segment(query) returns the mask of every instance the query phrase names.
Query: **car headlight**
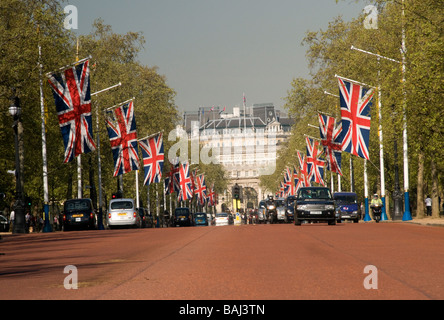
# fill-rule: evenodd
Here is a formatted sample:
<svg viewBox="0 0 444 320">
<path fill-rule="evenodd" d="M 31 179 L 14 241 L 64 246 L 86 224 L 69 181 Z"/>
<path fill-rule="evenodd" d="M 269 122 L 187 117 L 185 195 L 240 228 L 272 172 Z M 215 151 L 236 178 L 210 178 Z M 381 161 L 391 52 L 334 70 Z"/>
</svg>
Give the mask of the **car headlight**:
<svg viewBox="0 0 444 320">
<path fill-rule="evenodd" d="M 334 205 L 326 205 L 325 208 L 325 210 L 334 210 L 335 209 Z"/>
</svg>

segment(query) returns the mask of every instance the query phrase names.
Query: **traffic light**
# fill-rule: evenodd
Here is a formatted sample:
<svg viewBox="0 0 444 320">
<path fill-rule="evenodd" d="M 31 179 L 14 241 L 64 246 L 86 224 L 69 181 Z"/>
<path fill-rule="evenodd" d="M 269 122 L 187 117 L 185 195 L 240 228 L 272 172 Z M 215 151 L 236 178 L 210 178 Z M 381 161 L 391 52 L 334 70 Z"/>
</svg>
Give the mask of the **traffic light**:
<svg viewBox="0 0 444 320">
<path fill-rule="evenodd" d="M 25 197 L 25 201 L 26 207 L 27 205 L 30 209 L 32 206 L 32 198 L 28 196 Z"/>
<path fill-rule="evenodd" d="M 240 188 L 238 184 L 235 184 L 233 187 L 232 194 L 233 192 L 233 198 L 235 199 L 239 199 L 240 197 Z"/>
<path fill-rule="evenodd" d="M 119 191 L 112 194 L 112 199 L 118 199 L 123 198 L 123 194 L 122 191 Z"/>
</svg>

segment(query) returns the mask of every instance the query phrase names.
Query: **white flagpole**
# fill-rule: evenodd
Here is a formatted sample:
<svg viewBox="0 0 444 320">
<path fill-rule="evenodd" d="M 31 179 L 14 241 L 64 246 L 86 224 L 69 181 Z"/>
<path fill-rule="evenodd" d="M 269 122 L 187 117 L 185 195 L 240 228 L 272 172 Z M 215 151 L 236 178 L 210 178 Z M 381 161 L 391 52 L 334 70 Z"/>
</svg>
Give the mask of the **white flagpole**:
<svg viewBox="0 0 444 320">
<path fill-rule="evenodd" d="M 96 102 L 96 129 L 97 149 L 98 171 L 98 182 L 99 198 L 98 207 L 99 211 L 98 220 L 98 230 L 104 230 L 103 221 L 103 209 L 102 211 L 103 203 L 102 181 L 101 166 L 101 160 L 100 143 L 99 120 L 99 106 Z M 94 93 L 90 95 L 95 96 L 99 94 L 107 91 L 116 87 L 122 86 L 120 81 L 118 84 L 112 86 Z"/>
<path fill-rule="evenodd" d="M 40 94 L 41 116 L 42 140 L 43 179 L 43 185 L 44 207 L 44 225 L 43 232 L 51 232 L 52 230 L 49 220 L 49 201 L 48 178 L 47 151 L 46 140 L 45 115 L 44 99 L 43 90 L 43 65 L 41 62 L 41 47 L 39 43 L 38 47 L 39 53 L 39 68 Z"/>
<path fill-rule="evenodd" d="M 402 41 L 401 45 L 402 67 L 402 72 L 403 94 L 404 99 L 403 114 L 403 147 L 404 169 L 404 213 L 402 219 L 404 221 L 412 220 L 412 216 L 410 211 L 409 188 L 409 172 L 408 149 L 407 122 L 406 111 L 407 103 L 406 80 L 406 37 L 404 19 L 405 21 L 405 2 L 406 1 L 402 0 Z"/>
<path fill-rule="evenodd" d="M 140 207 L 139 194 L 139 170 L 135 170 L 135 179 L 136 195 L 136 205 L 138 209 Z"/>
</svg>

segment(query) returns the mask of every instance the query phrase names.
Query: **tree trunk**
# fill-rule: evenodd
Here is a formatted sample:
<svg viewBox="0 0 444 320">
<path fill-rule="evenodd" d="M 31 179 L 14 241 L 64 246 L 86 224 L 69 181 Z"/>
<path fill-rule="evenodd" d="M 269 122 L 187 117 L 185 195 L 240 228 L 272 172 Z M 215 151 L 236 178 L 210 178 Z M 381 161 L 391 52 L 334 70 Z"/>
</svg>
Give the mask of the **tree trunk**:
<svg viewBox="0 0 444 320">
<path fill-rule="evenodd" d="M 439 195 L 438 184 L 439 186 L 436 164 L 433 158 L 432 157 L 431 164 L 431 169 L 432 189 L 432 196 L 431 194 L 432 200 L 432 217 L 435 218 L 439 218 Z"/>
<path fill-rule="evenodd" d="M 417 186 L 417 204 L 416 217 L 419 218 L 424 218 L 424 212 L 425 208 L 424 201 L 425 200 L 424 193 L 424 154 L 422 150 L 419 150 L 418 155 L 418 165 Z"/>
</svg>

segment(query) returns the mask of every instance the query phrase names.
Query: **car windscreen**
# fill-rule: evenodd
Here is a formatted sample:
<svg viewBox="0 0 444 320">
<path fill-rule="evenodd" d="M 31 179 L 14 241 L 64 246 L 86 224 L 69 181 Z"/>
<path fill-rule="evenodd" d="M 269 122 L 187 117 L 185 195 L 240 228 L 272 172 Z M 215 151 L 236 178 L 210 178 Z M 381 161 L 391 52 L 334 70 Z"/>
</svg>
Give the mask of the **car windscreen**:
<svg viewBox="0 0 444 320">
<path fill-rule="evenodd" d="M 276 207 L 280 207 L 284 206 L 284 201 L 282 200 L 275 200 Z"/>
<path fill-rule="evenodd" d="M 357 199 L 356 196 L 350 195 L 335 195 L 334 198 L 337 202 L 338 203 L 343 203 L 352 204 L 357 203 Z"/>
<path fill-rule="evenodd" d="M 187 209 L 176 209 L 175 211 L 175 215 L 178 216 L 188 216 L 189 214 L 189 210 Z"/>
<path fill-rule="evenodd" d="M 90 204 L 91 204 L 89 200 L 85 200 L 80 199 L 76 200 L 68 201 L 65 203 L 65 210 L 66 212 L 73 211 L 90 210 L 91 209 Z"/>
<path fill-rule="evenodd" d="M 216 217 L 226 217 L 229 215 L 226 213 L 218 213 L 217 212 Z"/>
<path fill-rule="evenodd" d="M 111 208 L 112 210 L 119 209 L 132 209 L 133 207 L 133 202 L 131 201 L 115 201 L 111 203 Z"/>
<path fill-rule="evenodd" d="M 204 213 L 196 213 L 195 216 L 197 218 L 205 218 L 206 216 L 206 214 Z"/>
<path fill-rule="evenodd" d="M 298 198 L 305 199 L 332 199 L 332 197 L 329 189 L 325 188 L 308 188 L 306 189 L 301 189 L 298 194 Z"/>
</svg>

